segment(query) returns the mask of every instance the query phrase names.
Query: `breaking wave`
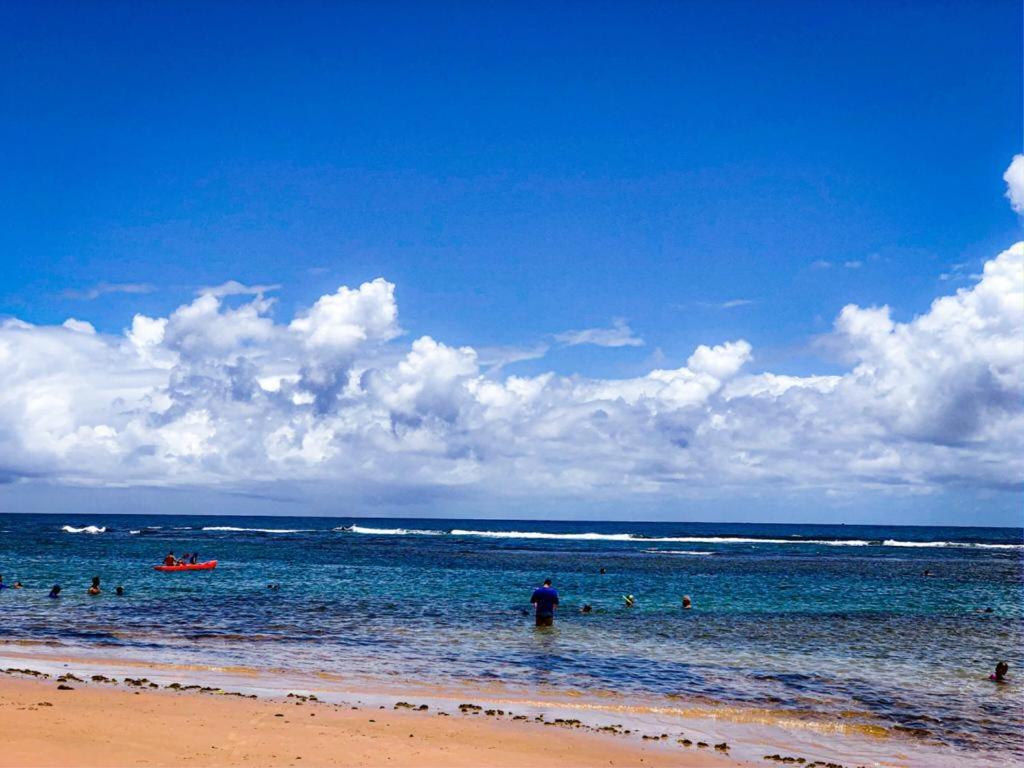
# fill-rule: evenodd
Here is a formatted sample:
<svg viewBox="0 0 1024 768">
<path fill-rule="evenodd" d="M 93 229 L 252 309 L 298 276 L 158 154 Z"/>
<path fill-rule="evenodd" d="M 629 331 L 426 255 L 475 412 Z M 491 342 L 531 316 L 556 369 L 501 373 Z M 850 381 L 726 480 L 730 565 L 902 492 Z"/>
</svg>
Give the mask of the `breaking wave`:
<svg viewBox="0 0 1024 768">
<path fill-rule="evenodd" d="M 224 532 L 246 532 L 281 534 L 290 534 L 295 533 L 310 532 L 312 529 L 275 529 L 253 528 L 245 528 L 229 526 L 208 526 L 202 528 L 201 531 Z"/>
<path fill-rule="evenodd" d="M 944 541 L 920 542 L 892 540 L 840 539 L 770 538 L 717 536 L 679 536 L 649 537 L 626 533 L 601 533 L 591 532 L 569 533 L 555 533 L 532 531 L 489 531 L 458 529 L 447 531 L 430 529 L 374 528 L 355 525 L 334 528 L 340 532 L 374 535 L 403 535 L 477 537 L 499 539 L 600 541 L 618 542 L 703 544 L 720 545 L 803 545 L 849 547 L 947 547 L 997 549 L 1023 549 L 1023 544 L 994 544 Z M 706 554 L 710 553 L 681 550 L 656 550 L 670 554 Z"/>
<path fill-rule="evenodd" d="M 97 526 L 91 525 L 78 528 L 69 525 L 65 525 L 61 529 L 63 532 L 72 533 L 100 534 L 106 532 L 106 526 Z"/>
<path fill-rule="evenodd" d="M 353 525 L 349 526 L 344 526 L 332 529 L 336 531 L 372 535 L 428 535 L 435 536 L 446 535 L 446 531 L 418 529 L 390 528 L 381 529 Z"/>
</svg>

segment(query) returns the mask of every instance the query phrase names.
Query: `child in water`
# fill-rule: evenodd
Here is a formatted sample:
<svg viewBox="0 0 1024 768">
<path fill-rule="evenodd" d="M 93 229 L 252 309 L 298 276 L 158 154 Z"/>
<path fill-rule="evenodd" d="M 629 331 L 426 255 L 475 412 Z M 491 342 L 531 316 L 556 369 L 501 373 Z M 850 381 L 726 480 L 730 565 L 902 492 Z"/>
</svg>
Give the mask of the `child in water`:
<svg viewBox="0 0 1024 768">
<path fill-rule="evenodd" d="M 1008 663 L 1005 661 L 999 661 L 996 666 L 994 674 L 990 675 L 989 679 L 994 682 L 1002 684 L 1006 682 L 1005 677 L 1008 672 Z"/>
</svg>

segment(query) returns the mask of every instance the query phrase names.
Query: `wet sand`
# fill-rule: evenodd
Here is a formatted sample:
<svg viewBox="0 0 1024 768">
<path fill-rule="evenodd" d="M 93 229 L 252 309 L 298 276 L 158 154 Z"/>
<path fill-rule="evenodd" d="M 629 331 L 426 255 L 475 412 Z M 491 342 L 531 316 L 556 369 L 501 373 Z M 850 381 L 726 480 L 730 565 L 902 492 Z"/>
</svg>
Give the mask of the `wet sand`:
<svg viewBox="0 0 1024 768">
<path fill-rule="evenodd" d="M 151 688 L 148 682 L 137 684 L 34 677 L 20 673 L 0 674 L 0 766 L 179 766 L 183 763 L 223 766 L 467 766 L 526 766 L 562 768 L 569 766 L 718 766 L 745 765 L 709 747 L 699 749 L 676 744 L 639 742 L 625 737 L 579 730 L 575 727 L 455 711 L 443 715 L 432 709 L 354 707 L 299 698 L 269 701 L 215 693 Z"/>
</svg>

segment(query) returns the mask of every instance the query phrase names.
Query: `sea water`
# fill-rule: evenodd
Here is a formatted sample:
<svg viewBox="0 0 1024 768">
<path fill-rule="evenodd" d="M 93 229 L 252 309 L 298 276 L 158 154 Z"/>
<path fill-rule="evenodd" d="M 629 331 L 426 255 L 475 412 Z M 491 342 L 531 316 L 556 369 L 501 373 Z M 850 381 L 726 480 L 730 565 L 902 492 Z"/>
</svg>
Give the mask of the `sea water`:
<svg viewBox="0 0 1024 768">
<path fill-rule="evenodd" d="M 0 591 L 0 632 L 5 640 L 47 642 L 163 661 L 279 668 L 442 685 L 480 684 L 688 701 L 852 719 L 957 747 L 1016 758 L 1024 757 L 1024 622 L 1022 529 L 661 523 L 304 518 L 0 514 L 0 572 L 9 586 L 19 579 L 27 588 Z M 530 617 L 529 593 L 549 576 L 562 596 L 554 630 L 535 630 Z M 166 574 L 151 569 L 171 550 L 219 561 L 215 571 Z M 1000 659 L 1009 661 L 1011 684 L 997 687 L 986 678 Z M 92 576 L 101 576 L 105 594 L 90 599 L 85 592 Z M 59 601 L 46 598 L 51 585 L 60 583 L 64 590 Z M 690 595 L 694 608 L 682 610 L 681 596 Z M 121 599 L 112 593 L 119 583 L 127 590 Z"/>
</svg>

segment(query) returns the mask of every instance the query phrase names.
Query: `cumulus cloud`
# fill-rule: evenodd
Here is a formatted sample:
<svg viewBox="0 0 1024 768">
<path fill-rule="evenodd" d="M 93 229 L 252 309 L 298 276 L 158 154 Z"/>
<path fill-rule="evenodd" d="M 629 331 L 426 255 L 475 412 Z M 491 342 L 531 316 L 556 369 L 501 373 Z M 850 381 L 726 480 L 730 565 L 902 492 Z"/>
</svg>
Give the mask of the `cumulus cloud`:
<svg viewBox="0 0 1024 768">
<path fill-rule="evenodd" d="M 1002 177 L 1007 185 L 1006 197 L 1009 199 L 1012 209 L 1019 214 L 1024 215 L 1024 155 L 1016 154 Z"/>
<path fill-rule="evenodd" d="M 558 375 L 505 376 L 487 355 L 431 337 L 402 338 L 394 285 L 382 278 L 327 294 L 291 318 L 278 319 L 266 288 L 206 290 L 163 318 L 138 314 L 121 335 L 98 334 L 85 320 L 70 319 L 60 326 L 36 326 L 11 318 L 0 325 L 0 476 L 14 481 L 99 486 L 156 486 L 251 489 L 271 483 L 308 484 L 372 503 L 376 489 L 413 489 L 433 496 L 474 491 L 494 499 L 543 496 L 677 498 L 678 494 L 788 488 L 843 495 L 871 489 L 919 494 L 954 487 L 1019 490 L 1024 473 L 1024 242 L 989 260 L 974 283 L 935 300 L 928 311 L 907 322 L 897 321 L 888 307 L 846 306 L 837 316 L 830 339 L 847 364 L 842 374 L 796 376 L 754 370 L 755 352 L 745 339 L 697 346 L 686 359 L 625 380 Z M 562 343 L 640 344 L 621 321 L 611 328 L 571 332 Z"/>
<path fill-rule="evenodd" d="M 625 320 L 618 318 L 613 321 L 611 328 L 595 328 L 563 332 L 554 336 L 556 340 L 567 346 L 582 345 L 586 344 L 607 347 L 623 347 L 627 346 L 636 347 L 645 345 L 643 339 L 635 336 Z"/>
</svg>

